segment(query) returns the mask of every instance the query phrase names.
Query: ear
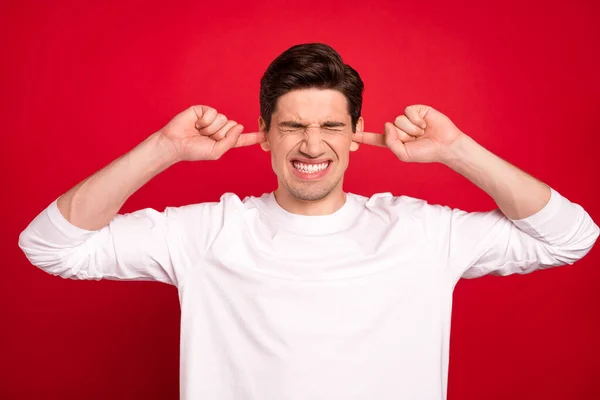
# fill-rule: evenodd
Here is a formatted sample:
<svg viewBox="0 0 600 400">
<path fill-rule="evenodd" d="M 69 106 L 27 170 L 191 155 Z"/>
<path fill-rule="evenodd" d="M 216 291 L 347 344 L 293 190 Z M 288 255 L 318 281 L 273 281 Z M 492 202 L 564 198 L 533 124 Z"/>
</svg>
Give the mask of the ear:
<svg viewBox="0 0 600 400">
<path fill-rule="evenodd" d="M 356 132 L 352 134 L 354 135 L 359 132 L 363 132 L 364 128 L 364 121 L 361 115 L 358 120 L 356 126 Z M 350 151 L 355 152 L 353 151 L 357 151 L 359 147 L 359 143 L 353 140 L 351 143 L 350 147 Z"/>
<path fill-rule="evenodd" d="M 268 137 L 266 128 L 266 124 L 263 118 L 259 116 L 258 123 L 259 127 L 259 131 L 263 132 L 265 136 L 265 140 L 264 141 L 260 143 L 261 148 L 266 152 L 270 151 L 269 137 Z"/>
</svg>

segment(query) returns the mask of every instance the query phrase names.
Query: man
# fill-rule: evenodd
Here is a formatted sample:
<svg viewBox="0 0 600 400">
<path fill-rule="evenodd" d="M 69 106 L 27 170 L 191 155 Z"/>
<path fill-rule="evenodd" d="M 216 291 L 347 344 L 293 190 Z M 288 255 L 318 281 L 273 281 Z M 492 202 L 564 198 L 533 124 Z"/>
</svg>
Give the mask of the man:
<svg viewBox="0 0 600 400">
<path fill-rule="evenodd" d="M 156 280 L 178 286 L 181 305 L 181 398 L 186 399 L 256 399 L 260 400 L 353 399 L 442 399 L 446 398 L 452 295 L 459 277 L 473 278 L 487 274 L 506 275 L 573 263 L 586 255 L 598 238 L 599 228 L 581 206 L 574 204 L 551 188 L 487 151 L 455 126 L 448 118 L 429 106 L 412 105 L 392 123 L 385 124 L 385 135 L 364 132 L 361 112 L 363 84 L 359 76 L 331 47 L 317 43 L 291 47 L 271 63 L 261 80 L 259 132 L 242 135 L 243 127 L 208 106 L 195 106 L 185 110 L 140 145 L 59 197 L 26 228 L 18 242 L 32 263 L 52 274 L 78 279 Z M 218 203 L 201 203 L 157 212 L 149 208 L 125 215 L 117 214 L 127 198 L 154 176 L 179 161 L 216 160 L 231 148 L 258 144 L 270 154 L 279 186 L 273 193 L 242 199 L 226 193 Z M 466 177 L 492 197 L 500 208 L 489 212 L 467 212 L 404 196 L 377 194 L 369 198 L 344 192 L 342 185 L 350 154 L 362 143 L 387 147 L 403 162 L 441 162 Z"/>
</svg>

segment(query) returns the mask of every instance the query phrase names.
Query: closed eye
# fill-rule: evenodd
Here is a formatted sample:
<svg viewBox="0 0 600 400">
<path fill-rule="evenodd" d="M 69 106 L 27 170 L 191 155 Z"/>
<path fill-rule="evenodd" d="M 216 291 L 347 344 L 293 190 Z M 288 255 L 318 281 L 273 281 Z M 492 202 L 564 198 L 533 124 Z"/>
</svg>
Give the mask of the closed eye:
<svg viewBox="0 0 600 400">
<path fill-rule="evenodd" d="M 284 128 L 306 128 L 309 126 L 296 121 L 283 121 L 278 124 L 279 127 Z M 320 126 L 323 128 L 343 128 L 347 125 L 346 124 L 342 122 L 332 121 L 327 121 L 329 122 L 325 122 Z"/>
<path fill-rule="evenodd" d="M 308 129 L 308 125 L 303 124 L 295 121 L 283 121 L 278 124 L 278 128 L 283 132 L 295 132 Z M 320 128 L 330 132 L 343 132 L 346 125 L 345 123 L 334 121 L 329 121 L 322 124 Z"/>
<path fill-rule="evenodd" d="M 331 121 L 333 122 L 327 122 L 322 125 L 322 128 L 330 130 L 335 130 L 340 131 L 347 126 L 343 123 L 339 122 L 335 122 Z"/>
<path fill-rule="evenodd" d="M 278 124 L 279 128 L 283 130 L 291 130 L 304 129 L 308 126 L 298 123 L 299 122 L 285 121 Z"/>
</svg>

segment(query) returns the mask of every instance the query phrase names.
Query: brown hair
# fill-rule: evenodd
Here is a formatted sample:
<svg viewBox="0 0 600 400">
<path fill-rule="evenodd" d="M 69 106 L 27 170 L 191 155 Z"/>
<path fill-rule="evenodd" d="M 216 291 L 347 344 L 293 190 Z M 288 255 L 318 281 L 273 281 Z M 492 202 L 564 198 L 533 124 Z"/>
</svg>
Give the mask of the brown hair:
<svg viewBox="0 0 600 400">
<path fill-rule="evenodd" d="M 283 95 L 293 90 L 310 88 L 331 89 L 339 91 L 346 97 L 348 105 L 348 111 L 351 117 L 352 131 L 355 132 L 357 122 L 360 116 L 362 104 L 362 97 L 364 85 L 357 71 L 343 62 L 341 56 L 330 46 L 319 43 L 310 43 L 292 46 L 270 63 L 261 80 L 260 93 L 260 110 L 261 116 L 265 122 L 267 132 L 270 128 L 272 115 L 276 108 L 277 100 Z"/>
</svg>

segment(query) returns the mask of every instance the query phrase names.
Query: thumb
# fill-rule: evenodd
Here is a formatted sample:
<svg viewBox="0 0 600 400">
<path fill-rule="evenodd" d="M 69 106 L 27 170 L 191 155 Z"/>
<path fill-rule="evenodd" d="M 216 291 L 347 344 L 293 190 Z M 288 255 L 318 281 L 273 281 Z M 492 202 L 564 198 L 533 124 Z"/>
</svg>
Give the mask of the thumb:
<svg viewBox="0 0 600 400">
<path fill-rule="evenodd" d="M 399 133 L 399 129 L 393 124 L 387 121 L 384 126 L 385 143 L 388 148 L 402 161 L 408 161 L 408 156 L 405 145 L 400 138 Z"/>
<path fill-rule="evenodd" d="M 218 159 L 226 152 L 230 149 L 234 147 L 240 136 L 244 128 L 242 125 L 237 125 L 227 130 L 225 137 L 215 142 L 211 155 L 214 159 Z"/>
<path fill-rule="evenodd" d="M 431 150 L 433 149 L 430 140 L 414 140 L 416 141 L 409 142 L 405 144 L 405 149 L 407 156 L 412 162 L 429 163 L 434 162 L 437 160 L 435 151 Z"/>
</svg>

